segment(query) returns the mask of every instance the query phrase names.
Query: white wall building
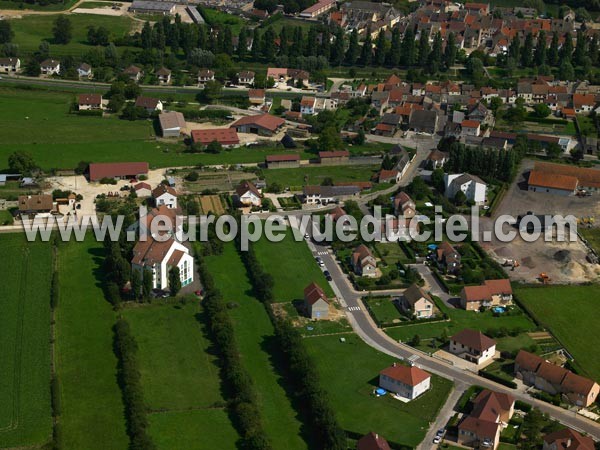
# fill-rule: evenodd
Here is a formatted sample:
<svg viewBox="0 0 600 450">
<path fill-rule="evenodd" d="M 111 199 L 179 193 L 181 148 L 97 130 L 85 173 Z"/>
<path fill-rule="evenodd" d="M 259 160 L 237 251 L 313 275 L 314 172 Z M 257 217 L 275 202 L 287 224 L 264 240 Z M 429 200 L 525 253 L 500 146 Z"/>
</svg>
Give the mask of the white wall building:
<svg viewBox="0 0 600 450">
<path fill-rule="evenodd" d="M 468 200 L 473 202 L 479 205 L 485 203 L 486 199 L 487 186 L 480 178 L 465 172 L 464 174 L 445 174 L 444 177 L 446 187 L 445 196 L 448 198 L 453 199 L 458 191 L 462 191 Z"/>
<path fill-rule="evenodd" d="M 431 376 L 423 370 L 414 366 L 407 366 L 394 363 L 393 365 L 381 371 L 379 378 L 379 386 L 387 391 L 395 393 L 402 397 L 412 400 L 418 397 L 430 389 L 431 381 Z"/>
<path fill-rule="evenodd" d="M 137 271 L 142 275 L 144 270 L 148 270 L 152 272 L 153 278 L 152 289 L 167 289 L 169 286 L 169 273 L 172 267 L 178 267 L 180 275 L 181 285 L 185 286 L 189 284 L 193 281 L 194 273 L 194 261 L 188 250 L 184 245 L 170 237 L 165 242 L 161 242 L 149 236 L 146 241 L 139 241 L 133 249 L 132 270 Z"/>
</svg>

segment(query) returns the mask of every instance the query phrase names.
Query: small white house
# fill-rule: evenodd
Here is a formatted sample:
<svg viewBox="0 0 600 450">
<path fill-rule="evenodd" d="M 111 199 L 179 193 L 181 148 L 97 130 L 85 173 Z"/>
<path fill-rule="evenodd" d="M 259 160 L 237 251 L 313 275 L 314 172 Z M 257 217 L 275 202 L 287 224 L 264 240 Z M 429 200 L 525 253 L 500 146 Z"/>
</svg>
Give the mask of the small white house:
<svg viewBox="0 0 600 450">
<path fill-rule="evenodd" d="M 453 199 L 459 191 L 463 192 L 468 200 L 478 205 L 485 203 L 486 197 L 487 185 L 479 177 L 466 173 L 462 174 L 445 174 L 444 177 L 446 187 L 445 194 L 447 198 Z"/>
<path fill-rule="evenodd" d="M 150 184 L 144 182 L 140 182 L 140 183 L 135 184 L 133 188 L 139 198 L 146 198 L 151 196 L 152 192 Z"/>
<path fill-rule="evenodd" d="M 253 183 L 249 181 L 243 181 L 236 189 L 236 194 L 238 202 L 243 206 L 260 206 L 262 202 L 261 197 L 261 193 L 257 187 Z"/>
<path fill-rule="evenodd" d="M 60 73 L 60 61 L 52 59 L 47 59 L 40 63 L 40 70 L 42 75 L 47 75 L 49 76 Z"/>
<path fill-rule="evenodd" d="M 161 184 L 152 191 L 152 196 L 155 201 L 156 207 L 159 207 L 163 205 L 167 206 L 170 209 L 177 209 L 177 191 L 173 188 L 164 184 Z"/>
<path fill-rule="evenodd" d="M 496 348 L 496 341 L 490 338 L 479 331 L 470 329 L 464 329 L 450 338 L 449 352 L 461 358 L 478 365 L 482 364 L 490 360 L 495 356 Z"/>
<path fill-rule="evenodd" d="M 301 110 L 300 111 L 302 115 L 313 115 L 315 112 L 316 98 L 311 96 L 304 96 L 301 100 L 300 106 Z"/>
<path fill-rule="evenodd" d="M 408 366 L 395 363 L 393 365 L 381 371 L 379 377 L 379 386 L 384 389 L 407 399 L 412 400 L 418 397 L 430 389 L 431 383 L 431 378 L 430 374 L 415 366 Z"/>
<path fill-rule="evenodd" d="M 92 68 L 89 64 L 85 63 L 82 63 L 78 68 L 77 70 L 79 78 L 82 78 L 89 79 L 93 77 L 93 73 Z"/>
<path fill-rule="evenodd" d="M 150 237 L 145 241 L 139 241 L 133 249 L 132 270 L 143 274 L 145 270 L 149 270 L 152 274 L 152 285 L 153 289 L 169 289 L 169 273 L 172 268 L 177 267 L 179 270 L 181 285 L 185 286 L 189 284 L 193 281 L 194 271 L 194 261 L 187 248 L 181 243 L 176 241 L 171 237 L 162 242 Z"/>
<path fill-rule="evenodd" d="M 5 58 L 0 58 L 0 73 L 15 73 L 20 71 L 21 63 L 20 59 L 15 57 L 9 57 Z"/>
</svg>

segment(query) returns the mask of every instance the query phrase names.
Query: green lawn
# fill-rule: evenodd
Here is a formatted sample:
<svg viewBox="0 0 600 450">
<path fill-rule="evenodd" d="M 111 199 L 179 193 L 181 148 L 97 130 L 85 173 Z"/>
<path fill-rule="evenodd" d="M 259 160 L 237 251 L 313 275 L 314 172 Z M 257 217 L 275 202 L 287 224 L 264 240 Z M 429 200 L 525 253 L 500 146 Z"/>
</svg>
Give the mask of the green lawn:
<svg viewBox="0 0 600 450">
<path fill-rule="evenodd" d="M 137 341 L 141 375 L 146 405 L 150 411 L 150 433 L 155 439 L 160 449 L 189 448 L 204 450 L 212 449 L 220 439 L 234 444 L 238 437 L 224 406 L 216 357 L 209 352 L 210 342 L 204 337 L 204 325 L 201 321 L 201 309 L 198 304 L 157 304 L 131 308 L 124 311 Z"/>
<path fill-rule="evenodd" d="M 344 343 L 340 342 L 339 336 L 322 336 L 303 340 L 314 361 L 341 425 L 345 429 L 356 433 L 365 434 L 371 431 L 377 432 L 390 441 L 414 447 L 425 437 L 430 421 L 434 420 L 439 410 L 444 403 L 452 386 L 452 382 L 436 376 L 432 376 L 432 388 L 421 397 L 405 404 L 388 396 L 377 398 L 371 394 L 378 382 L 378 373 L 392 363 L 394 359 L 371 348 L 355 335 L 347 335 Z"/>
<path fill-rule="evenodd" d="M 330 178 L 335 182 L 365 181 L 369 181 L 379 168 L 379 166 L 367 165 L 346 165 L 344 166 L 324 166 L 304 167 L 289 169 L 275 169 L 263 171 L 264 177 L 268 184 L 277 183 L 283 186 L 299 188 L 305 185 L 320 185 L 325 178 Z"/>
<path fill-rule="evenodd" d="M 14 221 L 12 214 L 9 211 L 5 210 L 0 210 L 0 225 L 12 225 Z"/>
<path fill-rule="evenodd" d="M 68 0 L 52 4 L 45 5 L 25 3 L 21 1 L 15 0 L 0 0 L 0 9 L 8 9 L 6 10 L 15 9 L 13 10 L 22 9 L 28 10 L 51 11 L 61 11 L 69 9 L 73 5 L 75 4 L 77 0 Z"/>
<path fill-rule="evenodd" d="M 0 354 L 0 426 L 0 448 L 39 446 L 49 441 L 51 436 L 50 381 L 50 300 L 49 290 L 52 266 L 51 247 L 46 243 L 26 243 L 23 234 L 0 234 L 0 273 L 2 273 L 3 285 L 1 298 L 2 312 L 0 316 L 0 340 L 2 347 Z"/>
<path fill-rule="evenodd" d="M 87 9 L 106 8 L 110 8 L 113 4 L 113 2 L 107 1 L 86 1 L 82 3 L 76 8 Z"/>
<path fill-rule="evenodd" d="M 238 36 L 242 27 L 246 25 L 246 21 L 236 15 L 226 13 L 215 9 L 200 7 L 198 9 L 205 20 L 208 24 L 215 28 L 218 28 L 223 25 L 229 25 L 233 35 Z"/>
<path fill-rule="evenodd" d="M 174 411 L 152 414 L 148 418 L 150 424 L 149 431 L 158 450 L 176 450 L 180 449 L 195 450 L 232 449 L 236 448 L 236 438 L 237 434 L 231 423 L 226 411 L 222 409 L 201 409 L 203 410 L 180 411 Z"/>
<path fill-rule="evenodd" d="M 262 162 L 268 154 L 281 153 L 281 149 L 275 147 L 253 148 L 238 148 L 218 154 L 201 154 L 185 153 L 182 143 L 164 143 L 155 141 L 152 123 L 148 121 L 126 121 L 115 118 L 88 117 L 68 114 L 70 105 L 75 99 L 75 94 L 40 90 L 33 90 L 2 88 L 0 92 L 0 104 L 5 105 L 0 110 L 0 123 L 5 124 L 0 145 L 0 169 L 7 167 L 8 155 L 17 150 L 27 151 L 32 154 L 36 163 L 44 169 L 59 168 L 74 168 L 80 161 L 103 162 L 136 161 L 148 161 L 152 167 L 160 167 L 205 164 L 222 164 Z"/>
<path fill-rule="evenodd" d="M 19 45 L 20 52 L 27 53 L 37 51 L 41 41 L 46 39 L 50 44 L 50 53 L 51 57 L 72 56 L 81 58 L 84 53 L 92 48 L 87 41 L 88 26 L 103 26 L 109 29 L 113 38 L 119 38 L 132 31 L 134 23 L 131 18 L 124 16 L 120 17 L 86 14 L 72 14 L 68 16 L 72 24 L 73 30 L 73 39 L 67 44 L 55 44 L 53 40 L 52 28 L 54 22 L 59 15 L 49 14 L 51 15 L 29 15 L 19 19 L 10 20 L 14 33 L 13 42 Z"/>
<path fill-rule="evenodd" d="M 238 346 L 247 370 L 255 385 L 266 431 L 275 449 L 306 450 L 308 447 L 303 435 L 302 424 L 285 389 L 286 381 L 276 368 L 279 357 L 272 324 L 263 305 L 255 298 L 250 295 L 252 287 L 247 277 L 245 268 L 233 244 L 229 243 L 224 245 L 224 254 L 207 258 L 208 266 L 226 303 L 232 302 L 238 305 L 229 310 L 232 317 Z"/>
<path fill-rule="evenodd" d="M 276 301 L 285 302 L 296 300 L 302 300 L 304 288 L 313 281 L 319 284 L 329 297 L 334 295 L 332 290 L 305 241 L 298 242 L 293 239 L 292 230 L 288 230 L 285 239 L 280 242 L 271 242 L 264 238 L 253 244 L 258 258 L 265 270 L 274 277 L 274 292 Z"/>
<path fill-rule="evenodd" d="M 369 309 L 379 323 L 389 324 L 394 322 L 394 320 L 400 320 L 402 316 L 397 306 L 392 302 L 392 298 L 388 297 L 374 297 L 370 298 L 368 297 L 363 300 L 369 307 Z"/>
<path fill-rule="evenodd" d="M 575 363 L 580 372 L 600 382 L 600 360 L 592 349 L 598 348 L 600 344 L 600 337 L 597 332 L 600 325 L 600 317 L 598 313 L 598 285 L 574 285 L 572 286 L 553 286 L 542 288 L 516 288 L 515 293 L 537 319 L 541 323 L 548 328 L 567 349 L 575 359 Z"/>
<path fill-rule="evenodd" d="M 481 313 L 459 309 L 444 308 L 443 312 L 447 313 L 450 319 L 446 322 L 440 322 L 405 325 L 386 329 L 386 333 L 395 339 L 406 342 L 411 340 L 417 333 L 422 340 L 420 348 L 426 351 L 434 350 L 428 347 L 428 342 L 422 341 L 434 338 L 438 338 L 445 332 L 450 336 L 466 328 L 476 329 L 485 333 L 487 330 L 505 328 L 509 330 L 519 329 L 521 332 L 530 331 L 535 328 L 535 324 L 523 313 L 516 315 L 502 315 L 498 317 L 494 317 L 491 311 Z M 517 337 L 521 340 L 517 341 L 507 339 L 499 339 L 498 344 L 498 350 L 514 350 L 515 342 L 527 342 L 530 346 L 533 342 L 525 335 L 521 334 Z"/>
<path fill-rule="evenodd" d="M 101 286 L 101 265 L 104 258 L 103 244 L 89 238 L 84 242 L 72 242 L 63 244 L 59 250 L 60 299 L 56 313 L 56 342 L 55 365 L 61 384 L 61 400 L 62 408 L 61 423 L 64 449 L 126 449 L 129 441 L 125 428 L 124 407 L 116 376 L 117 359 L 113 351 L 113 335 L 112 328 L 115 322 L 115 315 L 111 306 L 104 298 Z"/>
</svg>

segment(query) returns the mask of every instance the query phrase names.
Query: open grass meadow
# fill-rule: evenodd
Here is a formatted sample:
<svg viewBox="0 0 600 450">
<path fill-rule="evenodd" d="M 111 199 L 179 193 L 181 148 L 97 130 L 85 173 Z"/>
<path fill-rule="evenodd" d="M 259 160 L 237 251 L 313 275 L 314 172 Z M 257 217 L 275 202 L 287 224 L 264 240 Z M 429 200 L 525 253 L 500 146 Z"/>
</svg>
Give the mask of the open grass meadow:
<svg viewBox="0 0 600 450">
<path fill-rule="evenodd" d="M 238 347 L 242 358 L 256 389 L 266 432 L 271 440 L 274 449 L 305 450 L 309 448 L 304 435 L 303 425 L 286 390 L 286 378 L 278 371 L 278 345 L 275 341 L 274 330 L 264 306 L 251 295 L 252 287 L 247 277 L 245 268 L 232 242 L 224 245 L 224 251 L 221 255 L 208 257 L 206 261 L 214 280 L 224 299 L 231 307 L 229 312 L 234 322 L 234 329 Z"/>
<path fill-rule="evenodd" d="M 551 286 L 542 288 L 526 287 L 519 287 L 514 291 L 519 299 L 535 317 L 544 326 L 562 343 L 573 357 L 577 368 L 580 373 L 600 382 L 600 360 L 595 352 L 590 350 L 600 347 L 600 337 L 597 332 L 600 326 L 600 317 L 598 313 L 599 285 L 574 285 L 570 286 Z"/>
<path fill-rule="evenodd" d="M 203 450 L 213 449 L 220 441 L 222 448 L 234 448 L 238 435 L 229 419 L 222 394 L 216 357 L 211 353 L 209 341 L 205 337 L 201 308 L 197 303 L 191 304 L 156 304 L 126 309 L 123 313 L 130 324 L 138 345 L 138 355 L 146 406 L 149 410 L 150 433 L 160 449 L 170 449 L 181 448 Z"/>
<path fill-rule="evenodd" d="M 290 302 L 294 300 L 302 300 L 304 288 L 313 281 L 319 284 L 325 291 L 328 296 L 334 296 L 333 291 L 315 260 L 305 241 L 296 242 L 289 228 L 284 239 L 280 242 L 273 242 L 263 239 L 253 244 L 258 258 L 265 270 L 274 277 L 274 292 L 276 301 L 283 302 Z"/>
<path fill-rule="evenodd" d="M 55 365 L 61 386 L 61 422 L 63 448 L 92 450 L 119 449 L 127 448 L 129 441 L 126 431 L 123 402 L 117 380 L 117 359 L 113 351 L 113 327 L 116 316 L 110 304 L 105 300 L 101 286 L 102 280 L 101 264 L 103 260 L 104 246 L 89 237 L 83 242 L 64 243 L 59 249 L 58 259 L 60 286 L 60 299 L 55 313 L 56 329 Z"/>
<path fill-rule="evenodd" d="M 39 166 L 46 170 L 53 168 L 72 169 L 81 161 L 96 162 L 148 161 L 151 167 L 181 166 L 203 164 L 224 164 L 262 162 L 268 154 L 282 153 L 277 147 L 254 148 L 238 148 L 218 154 L 197 154 L 184 152 L 183 144 L 177 142 L 169 143 L 156 141 L 152 121 L 127 121 L 112 117 L 94 117 L 69 114 L 70 105 L 75 101 L 76 94 L 33 89 L 0 88 L 0 123 L 4 124 L 0 149 L 0 169 L 7 168 L 8 155 L 17 150 L 30 152 Z"/>
<path fill-rule="evenodd" d="M 79 57 L 93 47 L 87 40 L 88 26 L 104 26 L 109 30 L 113 38 L 119 38 L 131 32 L 136 25 L 132 19 L 126 16 L 109 16 L 75 13 L 68 16 L 72 24 L 73 34 L 72 40 L 67 44 L 56 44 L 53 39 L 52 28 L 58 14 L 40 15 L 28 15 L 18 19 L 10 20 L 14 34 L 13 42 L 19 45 L 21 53 L 31 53 L 37 50 L 42 40 L 48 41 L 50 45 L 50 55 L 55 58 L 63 56 Z"/>
<path fill-rule="evenodd" d="M 50 282 L 52 270 L 51 248 L 49 244 L 38 242 L 28 243 L 22 234 L 0 234 L 0 273 L 2 273 L 3 286 L 0 301 L 2 312 L 0 316 L 0 340 L 2 347 L 0 354 L 0 426 L 0 448 L 17 447 L 41 446 L 50 440 L 52 429 L 50 399 L 50 319 Z"/>
<path fill-rule="evenodd" d="M 25 9 L 29 10 L 46 11 L 63 11 L 68 9 L 75 4 L 77 0 L 65 0 L 61 2 L 45 5 L 25 3 L 21 1 L 15 0 L 0 0 L 0 9 L 14 10 Z"/>
<path fill-rule="evenodd" d="M 371 393 L 377 386 L 380 371 L 394 362 L 393 358 L 377 351 L 366 344 L 356 335 L 345 335 L 345 342 L 341 342 L 339 336 L 323 336 L 310 338 L 303 340 L 316 364 L 324 387 L 328 394 L 341 425 L 346 430 L 362 434 L 374 431 L 380 434 L 390 441 L 413 447 L 423 440 L 430 422 L 434 420 L 449 394 L 452 387 L 451 381 L 432 375 L 432 388 L 421 397 L 406 404 L 387 396 L 377 398 Z"/>
</svg>

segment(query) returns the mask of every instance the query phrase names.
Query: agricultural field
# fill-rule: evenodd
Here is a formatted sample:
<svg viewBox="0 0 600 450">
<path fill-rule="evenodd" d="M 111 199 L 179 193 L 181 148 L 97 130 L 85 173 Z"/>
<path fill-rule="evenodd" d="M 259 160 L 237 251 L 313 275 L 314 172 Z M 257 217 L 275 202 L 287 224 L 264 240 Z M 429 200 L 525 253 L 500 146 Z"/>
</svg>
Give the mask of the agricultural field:
<svg viewBox="0 0 600 450">
<path fill-rule="evenodd" d="M 289 387 L 284 376 L 278 370 L 280 354 L 278 354 L 273 327 L 263 305 L 251 295 L 252 287 L 247 277 L 245 268 L 233 243 L 226 243 L 222 255 L 206 257 L 208 267 L 225 302 L 233 304 L 229 312 L 234 322 L 235 335 L 242 359 L 257 391 L 259 404 L 266 432 L 270 438 L 274 449 L 305 450 L 309 448 L 306 440 L 309 430 L 303 430 L 303 425 L 286 391 Z"/>
<path fill-rule="evenodd" d="M 14 31 L 14 38 L 12 42 L 18 44 L 21 53 L 31 53 L 37 50 L 42 40 L 48 41 L 50 45 L 50 53 L 52 57 L 71 56 L 78 58 L 93 47 L 87 41 L 88 26 L 103 26 L 109 29 L 113 38 L 119 38 L 133 31 L 136 24 L 131 18 L 124 16 L 108 16 L 84 14 L 72 14 L 68 16 L 72 24 L 73 32 L 73 39 L 67 44 L 57 44 L 53 42 L 52 26 L 58 15 L 28 15 L 18 19 L 12 19 L 11 24 Z"/>
<path fill-rule="evenodd" d="M 208 215 L 209 214 L 222 215 L 225 211 L 225 207 L 222 200 L 220 196 L 216 195 L 203 195 L 198 197 L 198 201 L 200 206 L 200 213 Z"/>
<path fill-rule="evenodd" d="M 284 239 L 280 242 L 271 242 L 264 238 L 253 244 L 257 256 L 266 271 L 274 277 L 274 288 L 275 300 L 279 302 L 291 302 L 295 300 L 302 300 L 304 288 L 313 281 L 319 284 L 325 291 L 328 296 L 334 296 L 333 292 L 322 271 L 317 264 L 313 255 L 304 240 L 297 242 L 294 238 L 292 232 L 289 228 Z"/>
<path fill-rule="evenodd" d="M 600 381 L 600 360 L 590 349 L 599 347 L 600 341 L 597 331 L 600 324 L 600 319 L 597 313 L 598 307 L 598 285 L 574 285 L 570 286 L 553 286 L 541 288 L 528 287 L 520 287 L 515 290 L 515 294 L 540 323 L 547 328 L 563 344 L 574 359 L 575 365 L 580 373 Z"/>
<path fill-rule="evenodd" d="M 221 389 L 217 359 L 210 351 L 210 343 L 206 338 L 201 307 L 196 303 L 182 304 L 156 304 L 126 309 L 123 314 L 129 322 L 139 348 L 138 352 L 145 402 L 149 410 L 150 433 L 160 449 L 184 448 L 188 449 L 209 450 L 219 441 L 224 448 L 233 448 L 238 436 L 228 417 Z"/>
<path fill-rule="evenodd" d="M 71 242 L 60 245 L 58 258 L 60 289 L 60 296 L 55 315 L 56 331 L 55 364 L 61 387 L 60 395 L 62 412 L 60 420 L 62 432 L 63 448 L 98 450 L 110 448 L 127 448 L 129 442 L 125 426 L 124 407 L 117 379 L 117 359 L 113 351 L 113 335 L 112 328 L 117 318 L 110 304 L 105 300 L 101 285 L 103 276 L 101 266 L 104 259 L 104 246 L 89 237 L 83 242 Z"/>
<path fill-rule="evenodd" d="M 5 125 L 0 146 L 0 169 L 7 168 L 8 155 L 17 150 L 26 151 L 32 154 L 35 161 L 42 169 L 48 170 L 52 168 L 75 168 L 80 161 L 103 162 L 136 161 L 148 161 L 151 167 L 191 166 L 199 164 L 225 164 L 262 162 L 268 154 L 274 154 L 282 152 L 276 147 L 252 148 L 236 148 L 219 154 L 197 153 L 187 153 L 181 143 L 156 142 L 153 124 L 149 121 L 127 121 L 116 118 L 106 118 L 72 115 L 69 110 L 76 97 L 73 93 L 7 88 L 0 88 L 0 103 L 5 106 L 0 109 L 0 122 Z M 37 133 L 31 133 L 31 129 L 35 129 Z"/>
<path fill-rule="evenodd" d="M 293 190 L 298 189 L 305 185 L 320 185 L 327 177 L 336 182 L 369 181 L 379 168 L 377 165 L 345 165 L 343 166 L 321 166 L 266 170 L 262 172 L 268 185 L 276 183 L 284 187 L 289 187 Z"/>
<path fill-rule="evenodd" d="M 185 189 L 190 192 L 196 193 L 200 193 L 206 190 L 229 191 L 234 190 L 237 185 L 244 180 L 255 181 L 258 177 L 253 173 L 249 173 L 238 171 L 215 171 L 205 170 L 197 172 L 199 178 L 195 181 L 184 181 Z"/>
<path fill-rule="evenodd" d="M 65 0 L 61 2 L 44 5 L 27 3 L 17 0 L 0 0 L 0 9 L 12 10 L 26 9 L 30 10 L 45 11 L 63 11 L 68 9 L 75 4 L 77 0 Z"/>
<path fill-rule="evenodd" d="M 326 390 L 342 427 L 346 430 L 361 434 L 374 431 L 385 437 L 388 441 L 414 447 L 424 438 L 430 423 L 434 420 L 453 386 L 451 381 L 432 375 L 432 388 L 421 397 L 406 404 L 387 396 L 378 398 L 371 394 L 377 386 L 379 372 L 396 360 L 373 349 L 363 342 L 357 335 L 345 335 L 345 342 L 341 342 L 339 336 L 320 336 L 304 340 L 320 374 L 321 382 Z"/>
<path fill-rule="evenodd" d="M 40 242 L 28 243 L 20 232 L 19 234 L 0 234 L 0 271 L 3 275 L 2 304 L 2 314 L 0 314 L 0 340 L 3 349 L 0 353 L 0 423 L 0 448 L 41 446 L 50 440 L 52 429 L 50 397 L 50 362 L 51 358 L 50 343 L 50 284 L 52 269 L 51 245 Z"/>
</svg>

